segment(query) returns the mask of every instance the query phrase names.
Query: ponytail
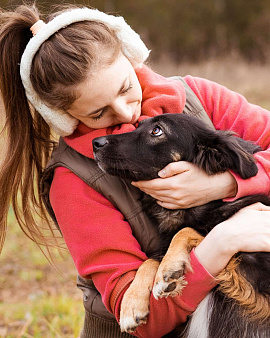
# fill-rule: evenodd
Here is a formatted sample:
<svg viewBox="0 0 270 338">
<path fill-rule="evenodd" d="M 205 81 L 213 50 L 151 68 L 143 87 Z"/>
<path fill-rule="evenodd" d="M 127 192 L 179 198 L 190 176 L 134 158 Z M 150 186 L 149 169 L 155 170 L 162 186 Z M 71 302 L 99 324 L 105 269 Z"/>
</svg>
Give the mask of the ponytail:
<svg viewBox="0 0 270 338">
<path fill-rule="evenodd" d="M 44 244 L 48 247 L 56 242 L 54 231 L 47 217 L 45 209 L 42 203 L 39 184 L 42 172 L 49 158 L 53 145 L 50 129 L 38 113 L 29 106 L 21 80 L 19 69 L 20 59 L 25 48 L 32 35 L 30 28 L 40 18 L 35 6 L 23 6 L 18 7 L 14 12 L 0 11 L 0 88 L 5 110 L 5 123 L 2 133 L 2 137 L 7 143 L 5 158 L 1 163 L 0 180 L 0 253 L 6 236 L 8 211 L 11 203 L 19 225 L 25 234 L 39 245 Z M 44 233 L 44 229 L 48 229 L 49 233 Z M 43 221 L 48 227 L 43 228 Z"/>
</svg>

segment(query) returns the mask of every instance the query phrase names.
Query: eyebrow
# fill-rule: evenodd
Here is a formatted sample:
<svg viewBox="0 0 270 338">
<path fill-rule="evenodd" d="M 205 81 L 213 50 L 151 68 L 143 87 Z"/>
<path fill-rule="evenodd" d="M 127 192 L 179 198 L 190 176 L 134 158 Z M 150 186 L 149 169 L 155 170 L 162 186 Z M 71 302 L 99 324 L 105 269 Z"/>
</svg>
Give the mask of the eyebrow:
<svg viewBox="0 0 270 338">
<path fill-rule="evenodd" d="M 117 94 L 117 96 L 119 96 L 123 90 L 125 86 L 125 84 L 128 78 L 128 75 L 124 80 Z M 96 114 L 100 111 L 107 107 L 108 106 L 103 106 L 105 107 L 102 107 L 88 114 L 87 116 L 95 115 Z"/>
</svg>

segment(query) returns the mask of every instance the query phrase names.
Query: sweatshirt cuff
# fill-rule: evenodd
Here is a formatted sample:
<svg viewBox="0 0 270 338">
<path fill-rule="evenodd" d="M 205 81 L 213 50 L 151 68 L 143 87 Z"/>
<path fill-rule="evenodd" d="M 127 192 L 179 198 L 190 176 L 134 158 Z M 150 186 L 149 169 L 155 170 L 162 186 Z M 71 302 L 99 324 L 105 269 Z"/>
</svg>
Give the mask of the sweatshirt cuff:
<svg viewBox="0 0 270 338">
<path fill-rule="evenodd" d="M 238 190 L 236 196 L 232 198 L 227 198 L 223 200 L 226 202 L 230 202 L 238 199 L 242 197 L 250 195 L 259 194 L 268 195 L 270 189 L 269 178 L 261 164 L 257 162 L 258 170 L 258 171 L 257 175 L 248 179 L 243 179 L 237 174 L 231 171 L 230 172 L 234 177 L 236 181 L 238 186 Z"/>
<path fill-rule="evenodd" d="M 188 308 L 192 311 L 194 311 L 201 300 L 205 298 L 212 288 L 218 284 L 216 280 L 206 269 L 201 263 L 197 257 L 194 248 L 190 254 L 190 260 L 193 271 L 186 273 L 185 278 L 189 286 L 184 288 L 181 296 L 179 297 L 181 301 L 185 303 L 187 308 Z M 173 298 L 176 299 L 177 297 Z"/>
</svg>

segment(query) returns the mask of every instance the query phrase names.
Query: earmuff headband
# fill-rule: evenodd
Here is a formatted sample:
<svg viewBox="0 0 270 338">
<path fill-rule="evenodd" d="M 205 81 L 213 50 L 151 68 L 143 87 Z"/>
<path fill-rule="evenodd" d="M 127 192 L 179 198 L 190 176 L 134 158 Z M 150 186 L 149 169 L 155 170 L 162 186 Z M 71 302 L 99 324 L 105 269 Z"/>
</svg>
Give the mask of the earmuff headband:
<svg viewBox="0 0 270 338">
<path fill-rule="evenodd" d="M 99 21 L 104 23 L 114 31 L 119 39 L 122 43 L 122 49 L 123 53 L 129 60 L 135 68 L 141 65 L 148 58 L 149 51 L 139 36 L 125 21 L 122 17 L 118 17 L 106 14 L 95 9 L 83 8 L 77 8 L 60 14 L 48 23 L 41 26 L 30 40 L 22 56 L 20 66 L 20 75 L 29 101 L 33 106 L 37 110 L 52 129 L 61 136 L 67 136 L 72 134 L 76 128 L 79 121 L 66 112 L 61 110 L 54 110 L 50 108 L 43 102 L 39 98 L 32 85 L 30 78 L 31 69 L 33 58 L 43 42 L 59 30 L 73 23 L 83 21 Z"/>
</svg>

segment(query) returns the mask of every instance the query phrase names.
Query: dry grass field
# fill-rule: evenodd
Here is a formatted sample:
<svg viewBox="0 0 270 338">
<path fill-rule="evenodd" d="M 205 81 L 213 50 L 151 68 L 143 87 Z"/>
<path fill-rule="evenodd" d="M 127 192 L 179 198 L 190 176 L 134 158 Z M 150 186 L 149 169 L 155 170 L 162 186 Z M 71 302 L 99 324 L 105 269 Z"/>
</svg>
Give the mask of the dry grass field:
<svg viewBox="0 0 270 338">
<path fill-rule="evenodd" d="M 1 267 L 0 274 L 0 337 L 23 337 L 27 338 L 32 337 L 59 337 L 78 337 L 83 323 L 83 314 L 82 295 L 80 290 L 76 288 L 76 272 L 72 261 L 69 254 L 63 250 L 60 255 L 56 249 L 53 254 L 56 267 L 51 266 L 36 245 L 29 240 L 22 232 L 16 223 L 12 211 L 10 211 L 9 220 L 9 229 L 5 245 L 0 260 Z"/>
<path fill-rule="evenodd" d="M 247 98 L 249 102 L 259 105 L 270 110 L 270 63 L 265 65 L 245 62 L 237 57 L 228 57 L 221 59 L 213 59 L 194 64 L 186 63 L 182 63 L 178 65 L 173 64 L 167 59 L 162 60 L 159 62 L 151 65 L 155 70 L 165 76 L 182 75 L 180 76 L 190 75 L 205 78 L 214 81 L 242 94 Z"/>
<path fill-rule="evenodd" d="M 64 252 L 62 256 L 56 254 L 56 264 L 61 273 L 57 272 L 46 260 L 39 250 L 18 228 L 14 219 L 14 215 L 10 211 L 8 235 L 0 261 L 0 337 L 23 337 L 27 338 L 34 337 L 78 337 L 83 320 L 82 292 L 76 289 L 76 272 L 70 256 Z M 222 60 L 211 60 L 195 64 L 186 63 L 178 65 L 173 65 L 167 60 L 151 65 L 154 69 L 166 76 L 191 74 L 195 76 L 204 77 L 220 83 L 245 95 L 250 102 L 260 105 L 270 110 L 270 65 L 247 64 L 236 58 L 226 58 Z"/>
</svg>

